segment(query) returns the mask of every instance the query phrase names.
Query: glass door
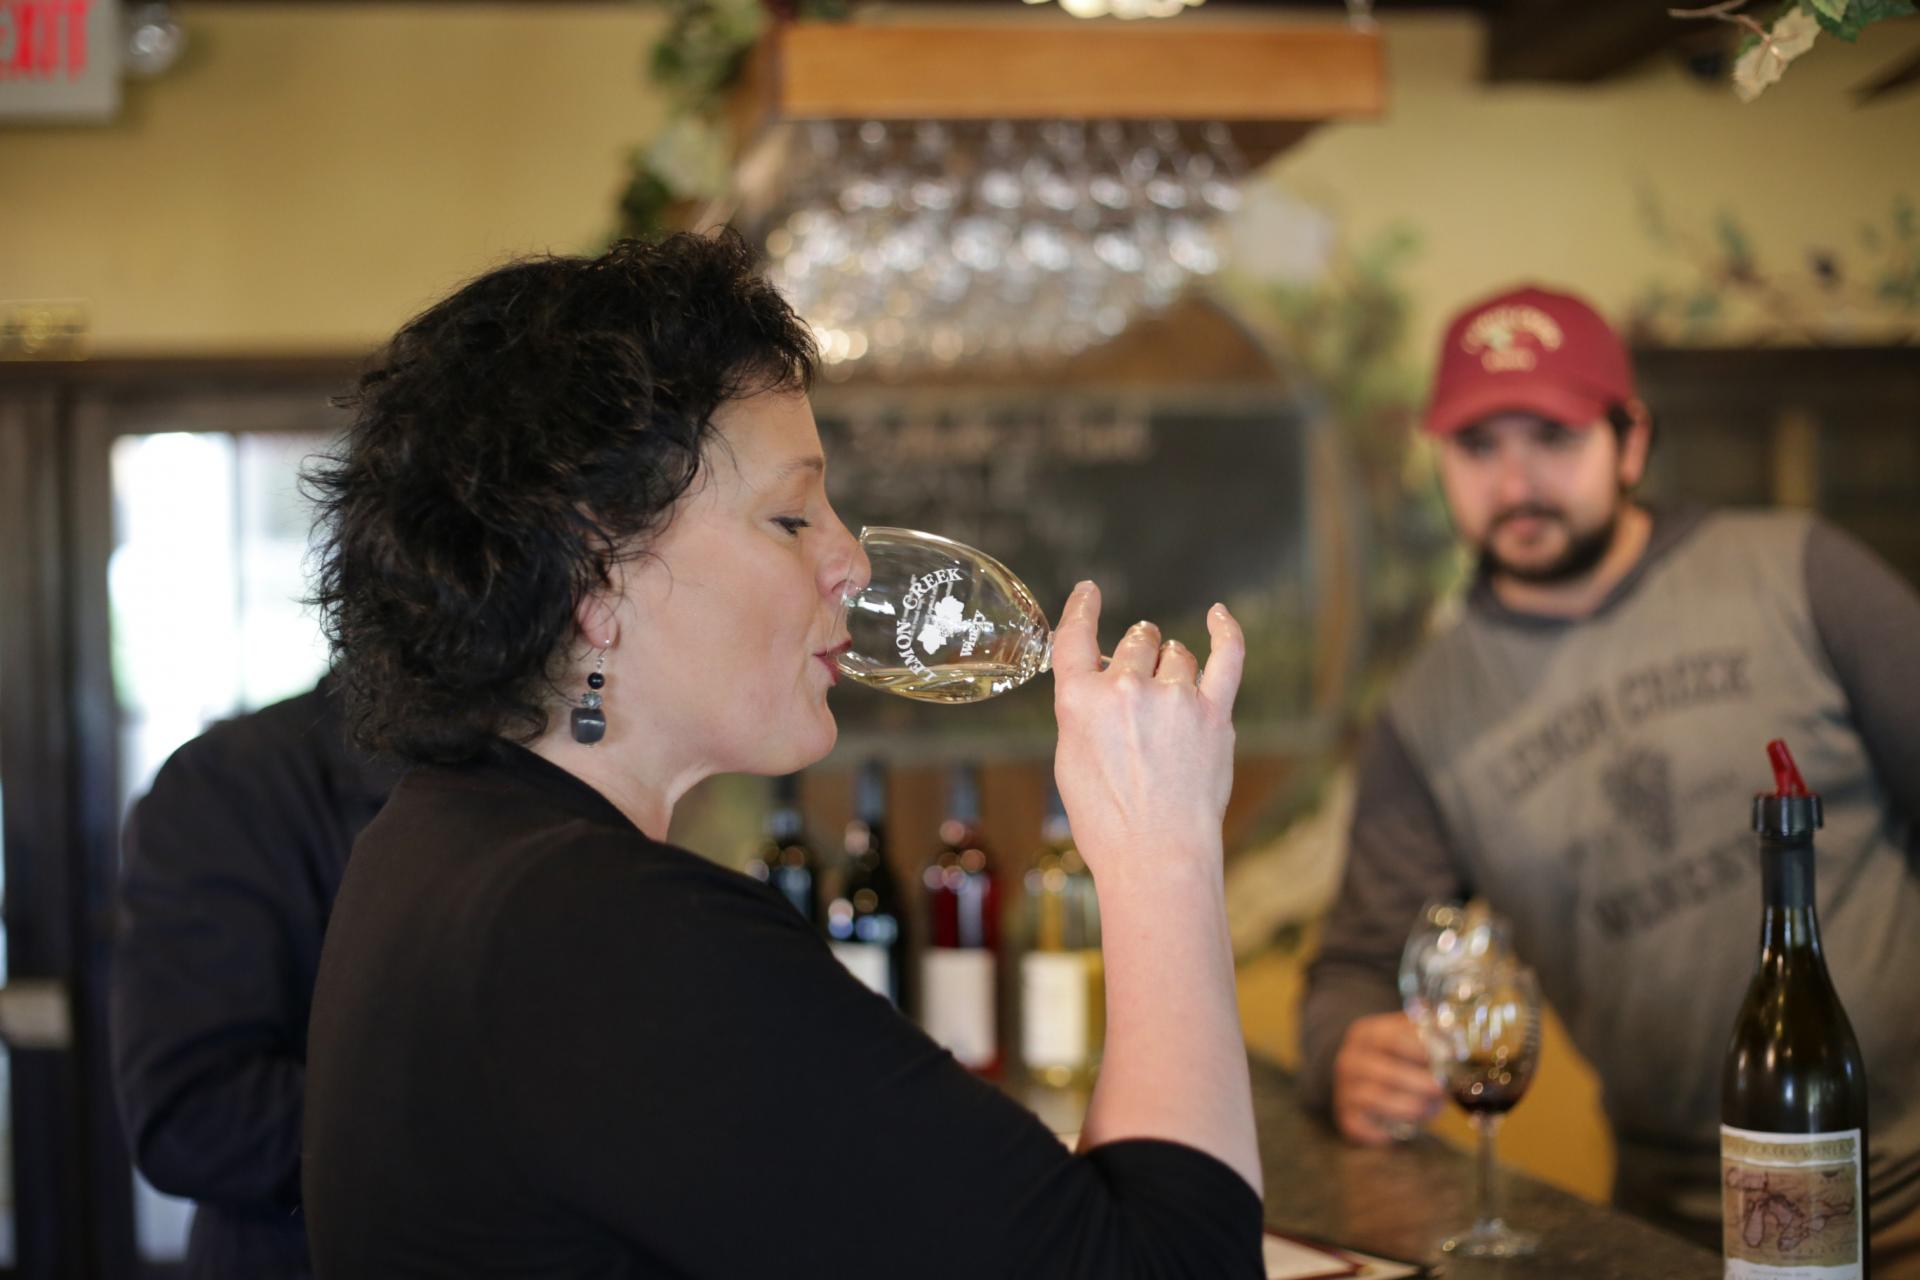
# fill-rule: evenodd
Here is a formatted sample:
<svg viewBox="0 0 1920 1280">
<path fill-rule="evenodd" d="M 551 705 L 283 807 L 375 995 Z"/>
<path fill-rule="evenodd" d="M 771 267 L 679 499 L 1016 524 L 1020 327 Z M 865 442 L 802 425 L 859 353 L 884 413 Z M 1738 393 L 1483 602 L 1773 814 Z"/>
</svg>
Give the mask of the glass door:
<svg viewBox="0 0 1920 1280">
<path fill-rule="evenodd" d="M 352 384 L 353 364 L 336 359 L 0 365 L 0 1280 L 157 1280 L 179 1274 L 191 1209 L 143 1187 L 133 1170 L 118 1116 L 108 1050 L 107 999 L 122 818 L 166 756 L 211 721 L 311 686 L 325 662 L 317 627 L 301 604 L 310 520 L 297 492 L 297 468 L 344 423 L 329 398 Z"/>
<path fill-rule="evenodd" d="M 300 466 L 330 441 L 322 433 L 164 430 L 118 436 L 109 449 L 115 541 L 107 569 L 114 705 L 118 730 L 118 812 L 123 818 L 173 751 L 216 721 L 310 689 L 327 665 L 324 643 L 312 614 L 302 605 L 310 517 L 297 489 Z M 135 1173 L 135 1245 L 142 1262 L 170 1262 L 184 1257 L 191 1205 L 158 1192 Z"/>
<path fill-rule="evenodd" d="M 99 753 L 110 772 L 113 852 L 118 853 L 120 824 L 173 751 L 216 721 L 310 689 L 326 667 L 326 649 L 315 618 L 303 602 L 312 516 L 299 491 L 299 471 L 308 458 L 327 447 L 342 418 L 326 401 L 336 383 L 235 394 L 218 391 L 119 396 L 83 415 L 76 482 L 92 492 L 79 505 L 106 516 L 106 529 L 94 528 L 90 586 L 105 625 L 94 651 L 112 729 L 111 758 Z M 139 1272 L 151 1273 L 183 1260 L 192 1216 L 191 1203 L 161 1194 L 125 1165 L 131 1183 L 132 1249 Z"/>
</svg>

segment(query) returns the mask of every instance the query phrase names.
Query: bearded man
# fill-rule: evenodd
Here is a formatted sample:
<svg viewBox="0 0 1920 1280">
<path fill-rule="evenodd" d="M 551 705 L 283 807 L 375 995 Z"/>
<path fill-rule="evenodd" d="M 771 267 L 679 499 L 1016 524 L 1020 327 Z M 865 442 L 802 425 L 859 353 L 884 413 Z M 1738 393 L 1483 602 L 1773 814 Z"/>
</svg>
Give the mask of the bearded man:
<svg viewBox="0 0 1920 1280">
<path fill-rule="evenodd" d="M 1458 621 L 1426 645 L 1396 680 L 1361 750 L 1348 868 L 1309 978 L 1302 1019 L 1304 1091 L 1356 1143 L 1386 1143 L 1437 1111 L 1444 1098 L 1396 992 L 1397 959 L 1425 900 L 1479 895 L 1511 921 L 1515 944 L 1598 1076 L 1617 1147 L 1616 1204 L 1717 1248 L 1720 1242 L 1719 1079 L 1731 1029 L 1756 958 L 1760 894 L 1748 806 L 1766 778 L 1764 744 L 1784 737 L 1826 803 L 1816 884 L 1828 968 L 1860 1041 L 1870 1082 L 1869 1201 L 1875 1276 L 1920 1276 L 1920 840 L 1920 595 L 1860 544 L 1809 514 L 1654 508 L 1636 498 L 1654 433 L 1622 340 L 1590 305 L 1568 294 L 1525 286 L 1468 306 L 1447 328 L 1424 428 L 1435 440 L 1446 505 L 1479 568 Z"/>
</svg>

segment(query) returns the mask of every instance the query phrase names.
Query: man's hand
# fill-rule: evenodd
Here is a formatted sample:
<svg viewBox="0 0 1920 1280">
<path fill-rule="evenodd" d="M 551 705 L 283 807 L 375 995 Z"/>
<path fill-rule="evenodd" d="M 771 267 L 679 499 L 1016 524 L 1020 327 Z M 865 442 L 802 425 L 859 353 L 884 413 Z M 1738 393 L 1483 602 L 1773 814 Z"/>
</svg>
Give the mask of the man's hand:
<svg viewBox="0 0 1920 1280">
<path fill-rule="evenodd" d="M 1338 1128 L 1349 1139 L 1367 1145 L 1381 1145 L 1406 1135 L 1410 1128 L 1434 1116 L 1444 1103 L 1444 1091 L 1430 1072 L 1428 1055 L 1415 1027 L 1403 1012 L 1392 1012 L 1358 1018 L 1347 1029 L 1333 1065 L 1333 1113 Z"/>
</svg>

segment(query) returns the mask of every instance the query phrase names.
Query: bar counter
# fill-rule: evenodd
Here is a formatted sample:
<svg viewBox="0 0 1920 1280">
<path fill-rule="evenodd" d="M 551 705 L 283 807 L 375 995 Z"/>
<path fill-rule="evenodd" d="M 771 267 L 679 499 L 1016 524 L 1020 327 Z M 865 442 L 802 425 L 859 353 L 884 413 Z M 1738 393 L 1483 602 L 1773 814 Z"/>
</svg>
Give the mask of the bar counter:
<svg viewBox="0 0 1920 1280">
<path fill-rule="evenodd" d="M 1596 1206 L 1510 1168 L 1502 1170 L 1498 1191 L 1502 1214 L 1511 1225 L 1539 1236 L 1540 1248 L 1531 1258 L 1508 1260 L 1449 1259 L 1437 1266 L 1436 1242 L 1472 1218 L 1475 1170 L 1472 1156 L 1428 1135 L 1386 1150 L 1361 1148 L 1343 1141 L 1324 1119 L 1302 1109 L 1290 1074 L 1257 1057 L 1252 1062 L 1253 1092 L 1265 1180 L 1266 1222 L 1274 1230 L 1433 1267 L 1433 1274 L 1464 1280 L 1717 1280 L 1723 1274 L 1719 1255 L 1604 1206 Z M 1518 1123 L 1526 1123 L 1523 1102 Z"/>
</svg>

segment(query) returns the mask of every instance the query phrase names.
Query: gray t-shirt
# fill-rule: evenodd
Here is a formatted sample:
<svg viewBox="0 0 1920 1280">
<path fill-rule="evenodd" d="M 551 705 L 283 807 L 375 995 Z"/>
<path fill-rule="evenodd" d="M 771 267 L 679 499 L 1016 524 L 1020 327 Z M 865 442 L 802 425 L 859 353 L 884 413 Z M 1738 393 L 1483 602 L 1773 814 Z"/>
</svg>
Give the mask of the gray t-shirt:
<svg viewBox="0 0 1920 1280">
<path fill-rule="evenodd" d="M 1571 620 L 1516 614 L 1478 583 L 1460 622 L 1426 647 L 1396 682 L 1361 757 L 1358 800 L 1345 882 L 1311 973 L 1303 1016 L 1304 1077 L 1310 1096 L 1327 1101 L 1333 1055 L 1353 1018 L 1399 1007 L 1393 978 L 1407 929 L 1424 898 L 1476 892 L 1513 920 L 1516 943 L 1601 1081 L 1604 1107 L 1621 1146 L 1616 1200 L 1673 1224 L 1717 1222 L 1719 1079 L 1732 1022 L 1758 953 L 1759 887 L 1749 799 L 1768 782 L 1764 743 L 1784 737 L 1826 808 L 1817 864 L 1818 908 L 1829 969 L 1860 1040 L 1870 1083 L 1871 1198 L 1876 1232 L 1920 1207 L 1920 859 L 1912 818 L 1920 806 L 1920 595 L 1856 542 L 1801 513 L 1656 513 L 1653 539 L 1639 564 L 1592 614 Z"/>
</svg>

